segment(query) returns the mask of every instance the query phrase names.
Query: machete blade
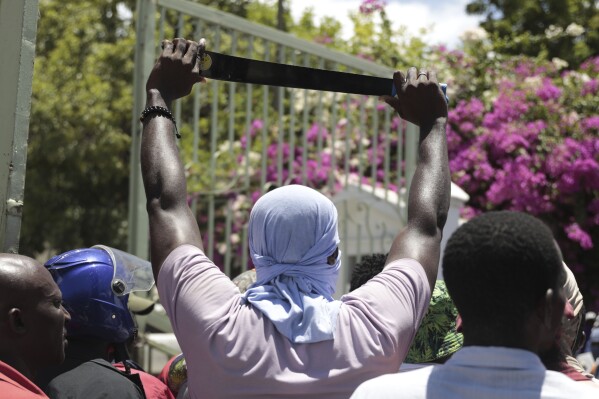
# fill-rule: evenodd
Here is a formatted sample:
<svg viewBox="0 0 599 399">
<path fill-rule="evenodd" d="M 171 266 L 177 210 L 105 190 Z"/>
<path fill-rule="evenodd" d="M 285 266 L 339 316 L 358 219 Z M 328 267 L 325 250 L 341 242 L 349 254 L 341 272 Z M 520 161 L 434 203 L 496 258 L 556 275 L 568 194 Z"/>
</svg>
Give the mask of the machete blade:
<svg viewBox="0 0 599 399">
<path fill-rule="evenodd" d="M 312 68 L 267 62 L 221 54 L 206 50 L 200 65 L 204 77 L 220 80 L 235 82 L 294 88 L 379 96 L 392 94 L 393 86 L 392 79 Z"/>
<path fill-rule="evenodd" d="M 334 71 L 262 61 L 227 55 L 209 51 L 205 51 L 198 56 L 203 76 L 211 79 L 235 82 L 293 88 L 367 95 L 371 96 L 396 95 L 393 79 L 358 74 Z M 446 84 L 440 84 L 441 87 L 445 95 Z"/>
</svg>

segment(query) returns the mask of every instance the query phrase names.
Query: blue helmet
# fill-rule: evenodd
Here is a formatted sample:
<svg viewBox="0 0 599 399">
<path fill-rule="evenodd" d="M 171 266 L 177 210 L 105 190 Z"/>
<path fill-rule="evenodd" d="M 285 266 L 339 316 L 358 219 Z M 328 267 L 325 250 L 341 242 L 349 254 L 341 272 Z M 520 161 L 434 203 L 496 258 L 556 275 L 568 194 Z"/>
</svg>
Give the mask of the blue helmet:
<svg viewBox="0 0 599 399">
<path fill-rule="evenodd" d="M 135 288 L 131 281 L 135 279 L 134 272 L 127 271 L 127 262 L 123 262 L 121 254 L 136 259 L 136 268 L 143 270 L 146 275 L 149 268 L 151 274 L 151 269 L 148 262 L 111 248 L 102 246 L 92 248 L 78 249 L 69 251 L 48 260 L 45 265 L 62 292 L 64 306 L 71 316 L 71 321 L 67 325 L 67 335 L 71 337 L 90 337 L 113 343 L 123 343 L 136 335 L 137 330 L 128 306 L 129 292 L 136 290 L 148 290 L 153 284 L 153 279 L 142 288 Z"/>
</svg>

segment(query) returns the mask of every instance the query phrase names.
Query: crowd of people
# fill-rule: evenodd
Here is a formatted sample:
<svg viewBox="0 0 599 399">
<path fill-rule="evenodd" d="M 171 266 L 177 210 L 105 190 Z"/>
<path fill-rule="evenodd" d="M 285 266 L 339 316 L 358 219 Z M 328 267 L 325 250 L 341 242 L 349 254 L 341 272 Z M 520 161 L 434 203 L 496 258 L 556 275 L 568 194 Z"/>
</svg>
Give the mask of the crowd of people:
<svg viewBox="0 0 599 399">
<path fill-rule="evenodd" d="M 407 73 L 397 72 L 392 76 L 397 95 L 383 98 L 402 118 L 420 127 L 417 167 L 409 191 L 407 221 L 396 236 L 388 253 L 365 257 L 355 268 L 350 292 L 337 300 L 332 297 L 341 265 L 336 206 L 323 194 L 302 185 L 282 186 L 263 195 L 252 208 L 248 229 L 249 250 L 255 269 L 232 281 L 204 253 L 199 226 L 187 203 L 185 171 L 176 144 L 177 129 L 170 110 L 173 101 L 190 93 L 193 85 L 204 80 L 197 57 L 203 53 L 202 44 L 182 39 L 164 41 L 162 52 L 146 83 L 147 107 L 142 114 L 141 165 L 150 224 L 151 263 L 105 246 L 73 250 L 52 258 L 43 265 L 27 256 L 0 254 L 0 398 L 313 398 L 589 398 L 598 396 L 599 381 L 575 358 L 590 332 L 580 291 L 549 229 L 537 218 L 521 212 L 487 212 L 463 224 L 449 239 L 442 255 L 444 281 L 437 280 L 443 230 L 449 209 L 450 183 L 446 137 L 447 105 L 434 70 L 410 68 Z M 157 379 L 130 360 L 128 347 L 134 343 L 137 332 L 128 301 L 130 292 L 148 290 L 154 282 L 183 353 L 170 361 Z"/>
</svg>

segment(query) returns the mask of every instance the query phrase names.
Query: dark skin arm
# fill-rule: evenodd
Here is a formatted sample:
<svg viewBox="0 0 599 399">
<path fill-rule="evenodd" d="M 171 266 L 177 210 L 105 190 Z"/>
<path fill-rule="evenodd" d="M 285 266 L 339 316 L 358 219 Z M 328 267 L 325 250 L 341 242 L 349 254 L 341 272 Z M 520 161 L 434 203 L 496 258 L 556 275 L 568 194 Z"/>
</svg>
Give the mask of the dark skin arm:
<svg viewBox="0 0 599 399">
<path fill-rule="evenodd" d="M 182 244 L 189 244 L 203 249 L 200 231 L 196 221 L 186 201 L 187 191 L 183 165 L 179 156 L 175 135 L 175 128 L 172 121 L 163 116 L 148 116 L 144 121 L 141 149 L 141 163 L 143 180 L 147 201 L 147 209 L 149 217 L 152 267 L 156 282 L 162 264 L 170 252 Z M 161 106 L 170 109 L 172 101 L 189 94 L 193 85 L 204 80 L 201 76 L 195 58 L 198 48 L 198 43 L 181 39 L 174 39 L 173 42 L 163 40 L 163 51 L 149 76 L 146 86 L 147 96 L 147 106 Z"/>
<path fill-rule="evenodd" d="M 411 68 L 405 84 L 403 75 L 398 72 L 394 75 L 394 83 L 398 94 L 398 98 L 386 97 L 386 101 L 397 110 L 401 117 L 420 126 L 419 160 L 411 188 L 408 206 L 408 224 L 395 239 L 388 257 L 388 262 L 405 257 L 413 258 L 422 263 L 432 288 L 436 279 L 442 230 L 447 216 L 450 186 L 445 131 L 447 108 L 443 95 L 437 83 L 434 72 L 428 73 L 428 77 L 416 75 L 416 68 Z M 141 154 L 142 173 L 146 195 L 150 226 L 151 252 L 154 275 L 156 280 L 161 266 L 170 252 L 182 244 L 190 244 L 202 249 L 201 235 L 196 221 L 186 201 L 187 192 L 183 166 L 176 146 L 174 125 L 165 117 L 148 117 L 144 124 Z M 168 41 L 163 42 L 163 52 L 153 69 L 147 83 L 147 106 L 156 105 L 169 108 L 173 100 L 188 95 L 193 85 L 203 80 L 195 61 L 198 43 L 176 38 L 172 43 Z"/>
<path fill-rule="evenodd" d="M 401 72 L 396 72 L 393 78 L 398 97 L 384 97 L 383 99 L 396 110 L 402 118 L 420 127 L 420 134 L 417 166 L 410 188 L 408 202 L 408 217 L 407 224 L 396 237 L 387 258 L 387 264 L 400 258 L 413 258 L 421 264 L 427 276 L 431 289 L 434 287 L 438 271 L 442 233 L 447 217 L 450 199 L 450 178 L 446 137 L 447 105 L 443 94 L 438 84 L 435 72 L 410 68 L 406 79 Z"/>
</svg>

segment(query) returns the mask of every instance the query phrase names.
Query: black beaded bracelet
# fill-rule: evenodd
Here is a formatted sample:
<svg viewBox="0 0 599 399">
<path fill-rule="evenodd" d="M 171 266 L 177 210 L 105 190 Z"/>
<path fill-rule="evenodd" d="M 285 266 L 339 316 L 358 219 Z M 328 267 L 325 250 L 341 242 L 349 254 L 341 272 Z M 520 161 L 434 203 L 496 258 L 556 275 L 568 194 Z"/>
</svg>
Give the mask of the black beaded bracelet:
<svg viewBox="0 0 599 399">
<path fill-rule="evenodd" d="M 175 119 L 172 114 L 167 108 L 159 106 L 147 106 L 142 112 L 140 118 L 140 122 L 144 122 L 145 118 L 149 115 L 154 114 L 165 117 L 173 122 L 174 126 L 175 126 L 176 136 L 180 140 L 181 136 L 178 131 Z"/>
</svg>

